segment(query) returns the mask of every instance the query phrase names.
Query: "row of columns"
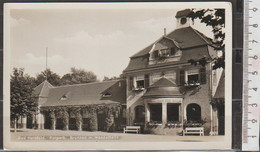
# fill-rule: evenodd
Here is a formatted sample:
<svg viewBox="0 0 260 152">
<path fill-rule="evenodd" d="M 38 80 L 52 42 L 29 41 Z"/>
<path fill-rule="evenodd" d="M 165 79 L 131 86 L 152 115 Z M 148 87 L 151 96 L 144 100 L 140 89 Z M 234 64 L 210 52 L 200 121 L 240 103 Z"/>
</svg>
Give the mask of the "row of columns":
<svg viewBox="0 0 260 152">
<path fill-rule="evenodd" d="M 32 127 L 34 127 L 36 126 L 33 126 L 34 125 L 36 124 L 37 125 L 36 128 L 39 129 L 44 129 L 44 118 L 43 114 L 39 113 L 41 114 L 35 115 L 30 116 L 32 117 L 32 121 Z M 18 126 L 17 127 L 22 129 L 26 129 L 27 128 L 27 124 L 28 116 L 20 116 L 17 121 L 18 122 L 15 122 L 13 123 L 17 123 Z"/>
</svg>

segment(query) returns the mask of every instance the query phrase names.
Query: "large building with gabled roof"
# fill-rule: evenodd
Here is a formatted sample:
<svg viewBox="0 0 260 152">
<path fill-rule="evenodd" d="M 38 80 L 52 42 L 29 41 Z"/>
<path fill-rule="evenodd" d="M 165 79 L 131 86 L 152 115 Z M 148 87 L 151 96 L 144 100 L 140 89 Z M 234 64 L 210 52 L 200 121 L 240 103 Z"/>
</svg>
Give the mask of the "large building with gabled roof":
<svg viewBox="0 0 260 152">
<path fill-rule="evenodd" d="M 97 130 L 106 131 L 122 130 L 124 126 L 141 126 L 142 133 L 162 134 L 173 135 L 183 135 L 184 128 L 203 128 L 203 134 L 208 135 L 224 135 L 224 112 L 225 98 L 224 93 L 225 77 L 223 69 L 213 69 L 214 64 L 218 56 L 211 39 L 192 27 L 192 20 L 187 17 L 191 11 L 187 9 L 176 13 L 176 29 L 167 34 L 166 31 L 160 38 L 130 57 L 129 65 L 124 69 L 123 74 L 124 79 L 111 81 L 100 82 L 53 87 L 48 81 L 45 81 L 35 88 L 34 93 L 37 97 L 38 111 L 37 115 L 34 120 L 38 128 L 47 129 L 56 129 L 89 130 L 93 131 Z M 203 59 L 204 63 L 193 65 L 188 61 Z"/>
<path fill-rule="evenodd" d="M 175 135 L 182 134 L 184 127 L 202 127 L 206 135 L 217 135 L 219 130 L 223 130 L 224 125 L 219 128 L 219 123 L 224 123 L 219 121 L 218 117 L 224 114 L 219 112 L 219 108 L 223 111 L 224 107 L 215 108 L 212 102 L 219 84 L 224 85 L 219 81 L 223 69 L 213 69 L 215 60 L 218 56 L 217 52 L 214 48 L 211 39 L 192 27 L 192 20 L 187 17 L 191 11 L 189 9 L 177 12 L 176 16 L 177 28 L 168 34 L 165 32 L 160 38 L 130 57 L 130 62 L 123 72 L 127 81 L 127 125 L 138 125 L 143 126 L 144 132 L 158 134 L 171 134 Z M 202 58 L 206 59 L 205 65 L 200 64 L 196 65 L 191 65 L 190 60 L 198 60 Z"/>
</svg>

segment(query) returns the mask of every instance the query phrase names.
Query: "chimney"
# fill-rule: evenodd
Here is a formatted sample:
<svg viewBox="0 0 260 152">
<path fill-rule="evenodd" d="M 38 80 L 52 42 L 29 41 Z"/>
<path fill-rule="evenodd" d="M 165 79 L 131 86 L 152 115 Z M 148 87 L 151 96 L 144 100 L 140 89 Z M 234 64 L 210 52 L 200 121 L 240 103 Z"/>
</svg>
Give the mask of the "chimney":
<svg viewBox="0 0 260 152">
<path fill-rule="evenodd" d="M 164 36 L 166 36 L 166 28 L 164 28 Z"/>
</svg>

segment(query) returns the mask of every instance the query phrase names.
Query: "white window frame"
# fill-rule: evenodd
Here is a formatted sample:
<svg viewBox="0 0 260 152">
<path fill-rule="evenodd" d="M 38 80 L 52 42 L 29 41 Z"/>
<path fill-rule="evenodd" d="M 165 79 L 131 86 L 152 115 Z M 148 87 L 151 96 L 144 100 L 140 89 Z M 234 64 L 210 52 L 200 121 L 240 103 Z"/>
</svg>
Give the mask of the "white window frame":
<svg viewBox="0 0 260 152">
<path fill-rule="evenodd" d="M 145 86 L 142 88 L 138 88 L 137 85 L 137 81 L 144 81 L 145 84 L 145 76 L 143 75 L 138 75 L 140 76 L 136 76 L 134 79 L 134 85 L 135 89 L 143 89 Z"/>
<path fill-rule="evenodd" d="M 199 70 L 200 69 L 189 69 L 185 71 L 185 83 L 189 85 L 188 82 L 188 75 L 193 75 L 198 74 L 198 79 L 199 77 L 199 73 L 200 75 Z M 189 72 L 190 72 L 190 73 L 189 74 Z"/>
</svg>

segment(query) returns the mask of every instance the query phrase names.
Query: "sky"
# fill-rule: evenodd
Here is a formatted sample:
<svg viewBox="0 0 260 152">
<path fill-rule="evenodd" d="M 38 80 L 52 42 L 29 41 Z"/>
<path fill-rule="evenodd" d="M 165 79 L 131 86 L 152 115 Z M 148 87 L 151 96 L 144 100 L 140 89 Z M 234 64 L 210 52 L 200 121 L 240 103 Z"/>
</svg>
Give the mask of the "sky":
<svg viewBox="0 0 260 152">
<path fill-rule="evenodd" d="M 70 72 L 70 67 L 75 67 L 94 72 L 100 81 L 106 76 L 108 77 L 119 76 L 128 64 L 131 56 L 147 46 L 162 36 L 165 28 L 168 34 L 176 28 L 175 16 L 177 11 L 186 8 L 170 9 L 168 8 L 154 9 L 148 7 L 143 9 L 105 9 L 85 9 L 81 7 L 81 9 L 32 9 L 28 8 L 24 9 L 12 9 L 10 13 L 10 37 L 11 59 L 11 67 L 24 68 L 26 73 L 34 77 L 46 68 L 46 47 L 48 51 L 47 65 L 51 70 L 61 76 Z M 193 27 L 208 36 L 212 38 L 211 27 L 207 27 L 196 20 Z"/>
</svg>

